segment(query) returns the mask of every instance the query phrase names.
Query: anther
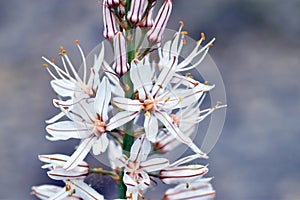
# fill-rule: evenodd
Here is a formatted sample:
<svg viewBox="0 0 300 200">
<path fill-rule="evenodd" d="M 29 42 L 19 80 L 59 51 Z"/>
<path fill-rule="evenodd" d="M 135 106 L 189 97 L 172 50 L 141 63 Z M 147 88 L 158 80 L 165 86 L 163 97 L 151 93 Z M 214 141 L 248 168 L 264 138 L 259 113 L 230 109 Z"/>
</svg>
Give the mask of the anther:
<svg viewBox="0 0 300 200">
<path fill-rule="evenodd" d="M 182 36 L 183 35 L 187 35 L 189 33 L 186 31 L 181 31 Z"/>
<path fill-rule="evenodd" d="M 80 44 L 79 43 L 78 39 L 76 39 L 75 42 L 76 45 Z"/>
<path fill-rule="evenodd" d="M 43 67 L 47 67 L 50 66 L 46 63 L 42 64 Z"/>
<path fill-rule="evenodd" d="M 218 101 L 217 100 L 217 105 L 222 105 L 223 103 L 224 102 Z"/>
<path fill-rule="evenodd" d="M 202 84 L 207 85 L 208 83 L 208 81 L 206 81 Z"/>
<path fill-rule="evenodd" d="M 204 40 L 206 39 L 205 35 L 202 31 L 201 35 L 201 39 Z"/>
<path fill-rule="evenodd" d="M 179 23 L 183 28 L 185 25 L 183 21 L 179 21 Z"/>
</svg>

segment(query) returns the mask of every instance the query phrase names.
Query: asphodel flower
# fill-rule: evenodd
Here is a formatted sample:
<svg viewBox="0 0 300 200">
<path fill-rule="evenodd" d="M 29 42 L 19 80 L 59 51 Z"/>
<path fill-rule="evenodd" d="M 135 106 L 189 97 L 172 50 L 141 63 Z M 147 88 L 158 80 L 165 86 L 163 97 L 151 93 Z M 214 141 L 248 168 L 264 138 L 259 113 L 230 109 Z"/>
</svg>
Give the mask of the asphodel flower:
<svg viewBox="0 0 300 200">
<path fill-rule="evenodd" d="M 107 78 L 105 76 L 98 88 L 95 99 L 91 102 L 82 101 L 76 104 L 70 112 L 66 111 L 66 115 L 73 121 L 61 121 L 47 126 L 46 129 L 51 136 L 46 138 L 53 141 L 58 140 L 66 140 L 72 138 L 81 139 L 82 142 L 65 165 L 63 169 L 70 170 L 78 165 L 86 156 L 92 147 L 94 155 L 97 155 L 105 151 L 108 145 L 107 132 L 112 130 L 126 123 L 135 117 L 135 113 L 131 113 L 126 111 L 120 112 L 110 118 L 108 116 L 108 108 L 111 97 L 111 89 Z"/>
<path fill-rule="evenodd" d="M 132 145 L 130 153 L 130 157 L 128 159 L 125 155 L 111 154 L 110 161 L 120 168 L 124 167 L 124 172 L 123 181 L 127 188 L 127 192 L 126 192 L 128 199 L 136 200 L 142 196 L 143 191 L 149 187 L 150 183 L 150 179 L 148 173 L 158 171 L 165 168 L 169 166 L 169 161 L 164 158 L 157 158 L 147 159 L 151 149 L 151 145 L 149 141 L 145 137 L 138 139 Z M 113 145 L 109 147 L 115 148 L 109 151 L 115 151 L 116 147 Z M 116 149 L 117 153 L 121 150 Z"/>
<path fill-rule="evenodd" d="M 113 98 L 112 102 L 118 107 L 135 114 L 135 116 L 142 114 L 144 115 L 144 124 L 145 134 L 148 140 L 155 143 L 158 130 L 159 120 L 171 134 L 180 142 L 188 145 L 194 152 L 206 157 L 206 156 L 193 142 L 189 137 L 182 133 L 176 124 L 174 124 L 171 116 L 169 115 L 174 109 L 183 108 L 198 101 L 206 90 L 207 92 L 214 87 L 211 86 L 200 84 L 191 88 L 183 90 L 177 87 L 181 84 L 170 85 L 170 81 L 175 73 L 176 64 L 170 63 L 163 68 L 157 78 L 153 79 L 149 75 L 153 74 L 149 63 L 134 60 L 131 65 L 130 76 L 133 83 L 134 87 L 138 95 L 136 100 L 120 97 Z M 153 86 L 153 81 L 155 81 Z"/>
<path fill-rule="evenodd" d="M 94 64 L 92 67 L 88 68 L 83 51 L 76 40 L 76 46 L 78 47 L 83 63 L 83 75 L 84 76 L 80 77 L 68 56 L 66 51 L 62 46 L 59 54 L 63 65 L 61 68 L 52 61 L 44 57 L 41 58 L 47 62 L 44 65 L 53 79 L 50 83 L 54 91 L 61 97 L 65 97 L 70 98 L 66 101 L 60 100 L 54 100 L 54 105 L 56 106 L 62 104 L 70 110 L 74 104 L 83 100 L 95 97 L 99 81 L 99 71 L 102 65 L 103 60 L 104 56 L 104 49 L 103 44 L 98 56 L 95 55 L 94 60 Z M 52 123 L 58 120 L 65 115 L 63 111 L 57 115 L 50 119 L 45 122 Z M 52 67 L 56 73 L 53 73 L 50 67 Z M 88 78 L 88 70 L 90 71 Z"/>
</svg>

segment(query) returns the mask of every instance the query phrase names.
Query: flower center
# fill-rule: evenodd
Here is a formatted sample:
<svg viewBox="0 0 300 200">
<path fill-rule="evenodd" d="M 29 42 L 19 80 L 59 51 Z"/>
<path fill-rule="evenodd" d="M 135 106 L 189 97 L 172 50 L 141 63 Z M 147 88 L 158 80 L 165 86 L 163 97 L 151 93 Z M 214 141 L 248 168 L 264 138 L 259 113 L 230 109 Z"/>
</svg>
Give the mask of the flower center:
<svg viewBox="0 0 300 200">
<path fill-rule="evenodd" d="M 100 120 L 101 119 L 97 119 L 94 121 L 94 125 L 93 132 L 96 136 L 100 136 L 102 134 L 106 131 L 106 123 Z"/>
</svg>

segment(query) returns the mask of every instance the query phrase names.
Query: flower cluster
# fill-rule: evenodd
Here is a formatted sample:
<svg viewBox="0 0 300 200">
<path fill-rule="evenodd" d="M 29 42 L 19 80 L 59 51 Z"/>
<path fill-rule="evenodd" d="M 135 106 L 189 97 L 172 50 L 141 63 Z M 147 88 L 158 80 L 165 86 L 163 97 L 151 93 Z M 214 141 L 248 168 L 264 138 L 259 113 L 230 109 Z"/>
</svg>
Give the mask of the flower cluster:
<svg viewBox="0 0 300 200">
<path fill-rule="evenodd" d="M 183 22 L 180 22 L 180 27 L 171 40 L 162 43 L 164 31 L 172 10 L 172 0 L 166 0 L 160 9 L 155 19 L 152 17 L 157 0 L 103 0 L 103 7 L 104 37 L 112 44 L 114 55 L 113 63 L 106 63 L 105 58 L 105 48 L 103 42 L 98 54 L 94 56 L 93 66 L 88 66 L 82 49 L 76 40 L 76 45 L 82 58 L 82 74 L 78 73 L 63 47 L 60 48 L 61 66 L 57 65 L 54 61 L 43 57 L 44 65 L 53 79 L 50 83 L 58 98 L 53 100 L 54 106 L 59 109 L 59 113 L 47 121 L 47 139 L 51 141 L 74 139 L 79 139 L 80 143 L 71 156 L 56 154 L 39 156 L 40 161 L 47 163 L 41 167 L 47 169 L 49 178 L 65 182 L 65 188 L 49 185 L 36 186 L 32 188 L 32 193 L 41 199 L 104 199 L 104 196 L 84 182 L 87 175 L 97 172 L 113 177 L 118 182 L 120 199 L 138 199 L 143 198 L 145 191 L 155 183 L 155 179 L 159 179 L 165 184 L 178 184 L 165 192 L 163 199 L 210 199 L 214 197 L 215 193 L 210 183 L 211 178 L 202 178 L 208 171 L 208 165 L 188 164 L 194 160 L 208 157 L 194 142 L 191 137 L 192 133 L 196 131 L 197 125 L 214 111 L 226 106 L 219 102 L 207 109 L 200 108 L 206 94 L 215 87 L 196 80 L 189 72 L 202 62 L 209 49 L 213 45 L 214 39 L 202 45 L 206 39 L 203 33 L 190 54 L 184 60 L 180 56 L 186 42 Z M 91 150 L 95 156 L 107 152 L 110 163 L 111 171 L 106 171 L 100 168 L 92 169 L 84 160 Z M 163 157 L 165 152 L 174 151 L 179 144 L 187 145 L 194 153 L 171 163 L 168 159 Z M 152 58 L 154 52 L 158 54 L 158 60 Z M 147 43 L 146 48 L 142 48 L 143 43 Z M 137 32 L 142 33 L 138 38 Z"/>
</svg>

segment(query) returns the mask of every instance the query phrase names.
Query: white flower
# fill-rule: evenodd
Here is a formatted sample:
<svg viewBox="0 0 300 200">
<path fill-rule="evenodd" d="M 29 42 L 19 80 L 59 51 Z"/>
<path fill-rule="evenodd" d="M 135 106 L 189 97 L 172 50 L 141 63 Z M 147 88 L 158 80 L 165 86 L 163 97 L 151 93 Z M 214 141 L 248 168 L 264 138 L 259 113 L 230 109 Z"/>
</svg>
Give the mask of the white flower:
<svg viewBox="0 0 300 200">
<path fill-rule="evenodd" d="M 167 190 L 165 193 L 163 200 L 212 200 L 214 197 L 216 192 L 215 191 L 212 186 L 209 182 L 211 181 L 211 178 L 204 178 L 206 179 L 201 179 L 196 182 L 194 182 L 187 186 L 186 184 L 180 184 L 173 188 Z"/>
<path fill-rule="evenodd" d="M 69 107 L 69 109 L 77 102 L 94 97 L 98 86 L 99 78 L 99 71 L 102 65 L 103 60 L 104 56 L 104 50 L 103 43 L 99 55 L 94 57 L 94 65 L 90 68 L 90 74 L 87 78 L 87 66 L 86 62 L 85 57 L 81 48 L 76 40 L 76 44 L 80 52 L 82 58 L 83 64 L 83 77 L 81 78 L 74 67 L 66 52 L 66 50 L 61 47 L 61 51 L 59 54 L 61 58 L 63 66 L 62 68 L 57 66 L 54 62 L 44 57 L 42 57 L 47 63 L 45 65 L 48 71 L 53 78 L 53 79 L 50 83 L 55 92 L 61 97 L 67 97 L 72 98 L 66 101 L 56 100 L 54 101 L 55 105 L 60 104 L 65 107 Z M 64 116 L 64 112 L 62 112 L 45 122 L 52 123 Z M 57 75 L 50 70 L 50 66 L 53 68 Z"/>
<path fill-rule="evenodd" d="M 97 155 L 105 151 L 108 145 L 107 131 L 110 131 L 126 123 L 135 117 L 135 113 L 126 112 L 126 111 L 117 113 L 116 115 L 109 119 L 108 116 L 108 107 L 110 102 L 111 96 L 111 89 L 107 78 L 105 76 L 98 88 L 96 96 L 93 102 L 89 102 L 83 101 L 77 103 L 72 110 L 66 113 L 67 115 L 72 121 L 61 121 L 47 126 L 46 128 L 47 132 L 53 137 L 47 137 L 48 139 L 53 141 L 58 140 L 66 140 L 70 138 L 82 139 L 82 142 L 63 168 L 69 170 L 75 167 L 83 160 L 92 147 L 93 149 L 93 153 Z"/>
<path fill-rule="evenodd" d="M 168 63 L 161 71 L 153 86 L 153 79 L 151 75 L 153 74 L 150 64 L 145 63 L 134 60 L 131 65 L 130 76 L 134 86 L 134 88 L 138 93 L 138 99 L 131 99 L 120 97 L 113 98 L 113 103 L 120 108 L 136 114 L 144 113 L 144 123 L 145 133 L 148 140 L 155 143 L 158 130 L 158 121 L 160 121 L 173 136 L 179 141 L 189 146 L 196 153 L 198 153 L 204 157 L 206 156 L 192 141 L 189 137 L 182 133 L 178 127 L 173 122 L 173 120 L 169 114 L 175 109 L 187 107 L 187 106 L 196 102 L 200 99 L 204 92 L 213 88 L 213 86 L 199 84 L 191 88 L 186 89 L 178 88 L 181 84 L 170 85 L 170 81 L 174 75 L 176 66 L 172 63 Z"/>
<path fill-rule="evenodd" d="M 100 200 L 104 200 L 104 197 L 89 186 L 81 180 L 67 180 L 69 181 L 65 181 L 66 185 L 64 188 L 59 187 L 50 185 L 46 185 L 36 186 L 32 187 L 32 194 L 36 195 L 38 197 L 43 200 L 74 200 L 79 199 Z"/>
<path fill-rule="evenodd" d="M 184 28 L 184 23 L 181 21 L 180 23 L 181 25 L 178 32 L 176 33 L 175 34 L 173 39 L 171 40 L 166 42 L 163 47 L 159 49 L 158 54 L 159 52 L 159 59 L 160 61 L 159 66 L 163 66 L 168 62 L 173 62 L 176 67 L 176 72 L 188 71 L 198 66 L 204 59 L 208 52 L 210 47 L 213 46 L 213 42 L 215 41 L 215 37 L 210 41 L 203 47 L 201 45 L 202 43 L 206 38 L 204 34 L 205 33 L 201 33 L 201 39 L 197 42 L 195 47 L 189 55 L 184 59 L 180 62 L 179 61 L 180 54 L 183 47 L 186 41 L 184 37 L 187 33 L 186 31 L 182 31 L 183 26 Z M 194 64 L 190 63 L 194 62 Z"/>
<path fill-rule="evenodd" d="M 202 102 L 206 95 L 204 94 L 199 102 L 190 105 L 185 108 L 181 109 L 175 113 L 174 114 L 170 114 L 171 119 L 172 117 L 173 122 L 180 130 L 183 133 L 187 136 L 190 136 L 195 130 L 198 124 L 205 119 L 216 110 L 222 108 L 226 107 L 226 105 L 222 105 L 218 102 L 216 106 L 212 106 L 211 108 L 200 110 L 200 106 Z M 161 153 L 164 153 L 172 150 L 181 144 L 172 134 L 168 132 L 168 130 L 164 128 L 164 129 L 160 130 L 156 141 L 154 145 L 157 151 Z"/>
<path fill-rule="evenodd" d="M 77 165 L 77 166 L 72 169 L 67 171 L 63 168 L 66 163 L 70 158 L 70 157 L 65 155 L 59 154 L 54 154 L 50 155 L 39 155 L 38 158 L 42 161 L 48 163 L 48 164 L 43 165 L 42 168 L 47 168 L 51 169 L 47 173 L 49 177 L 55 180 L 64 180 L 79 179 L 83 180 L 89 173 L 89 165 L 85 162 L 83 161 Z"/>
<path fill-rule="evenodd" d="M 174 184 L 185 183 L 189 184 L 196 181 L 200 180 L 208 171 L 208 170 L 207 166 L 205 166 L 197 164 L 186 164 L 191 161 L 195 159 L 199 158 L 199 155 L 195 154 L 197 155 L 193 155 L 185 157 L 171 164 L 166 168 L 160 171 L 159 177 L 162 181 L 163 182 L 167 184 Z M 181 164 L 185 164 L 184 166 Z"/>
<path fill-rule="evenodd" d="M 109 158 L 114 161 L 113 162 L 120 167 L 125 167 L 124 172 L 123 181 L 127 188 L 127 193 L 126 191 L 127 196 L 134 200 L 138 198 L 145 189 L 149 187 L 150 183 L 150 178 L 147 172 L 152 172 L 160 170 L 168 167 L 169 163 L 168 159 L 160 158 L 155 158 L 147 160 L 148 155 L 151 149 L 151 145 L 149 141 L 145 138 L 141 138 L 136 140 L 132 145 L 130 153 L 130 157 L 128 159 L 125 155 L 117 157 L 117 155 Z"/>
</svg>

